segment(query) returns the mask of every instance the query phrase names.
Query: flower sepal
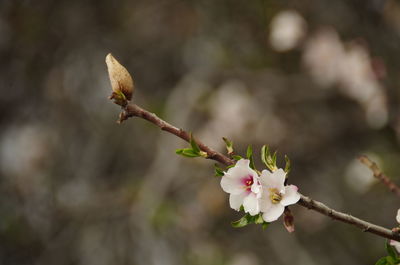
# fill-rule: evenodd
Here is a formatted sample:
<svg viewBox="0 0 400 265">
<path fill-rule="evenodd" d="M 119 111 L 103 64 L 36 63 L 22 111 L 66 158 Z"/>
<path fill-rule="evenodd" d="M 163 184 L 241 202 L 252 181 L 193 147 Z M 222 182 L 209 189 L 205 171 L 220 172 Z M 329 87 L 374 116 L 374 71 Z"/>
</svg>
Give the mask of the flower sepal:
<svg viewBox="0 0 400 265">
<path fill-rule="evenodd" d="M 253 216 L 248 213 L 246 213 L 243 217 L 238 220 L 231 223 L 232 227 L 237 228 L 245 227 L 246 226 L 250 224 L 261 224 L 264 230 L 269 224 L 270 223 L 265 222 L 262 217 L 262 213 L 260 213 L 256 215 Z M 244 209 L 242 205 L 240 210 L 244 211 Z"/>
<path fill-rule="evenodd" d="M 218 164 L 214 164 L 214 169 L 216 178 L 217 177 L 222 177 L 224 176 L 224 172 L 222 168 L 221 167 L 220 168 Z"/>
</svg>

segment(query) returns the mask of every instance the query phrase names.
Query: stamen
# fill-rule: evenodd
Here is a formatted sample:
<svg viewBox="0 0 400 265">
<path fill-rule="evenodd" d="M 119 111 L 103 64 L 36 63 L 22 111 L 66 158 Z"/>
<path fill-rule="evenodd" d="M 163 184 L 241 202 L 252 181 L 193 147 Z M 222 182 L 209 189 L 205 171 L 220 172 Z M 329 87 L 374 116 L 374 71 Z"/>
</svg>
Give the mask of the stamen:
<svg viewBox="0 0 400 265">
<path fill-rule="evenodd" d="M 270 193 L 270 196 L 269 194 L 270 199 L 273 204 L 277 204 L 282 200 L 282 196 L 276 188 L 271 188 L 269 189 Z"/>
<path fill-rule="evenodd" d="M 247 175 L 246 177 L 242 179 L 243 187 L 245 190 L 249 191 L 251 190 L 251 186 L 252 186 L 254 182 L 253 177 L 252 175 Z"/>
</svg>

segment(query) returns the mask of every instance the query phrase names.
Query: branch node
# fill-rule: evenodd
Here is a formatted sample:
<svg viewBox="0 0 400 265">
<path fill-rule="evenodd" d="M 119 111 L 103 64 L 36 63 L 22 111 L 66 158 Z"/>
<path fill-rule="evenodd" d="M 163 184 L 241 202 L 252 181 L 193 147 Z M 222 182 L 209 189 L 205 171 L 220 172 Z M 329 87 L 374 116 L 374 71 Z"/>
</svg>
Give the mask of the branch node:
<svg viewBox="0 0 400 265">
<path fill-rule="evenodd" d="M 129 118 L 129 114 L 124 110 L 119 114 L 119 117 L 117 121 L 118 124 L 122 124 L 121 123 Z"/>
<path fill-rule="evenodd" d="M 370 226 L 368 226 L 362 229 L 363 232 L 368 232 L 370 228 Z"/>
</svg>

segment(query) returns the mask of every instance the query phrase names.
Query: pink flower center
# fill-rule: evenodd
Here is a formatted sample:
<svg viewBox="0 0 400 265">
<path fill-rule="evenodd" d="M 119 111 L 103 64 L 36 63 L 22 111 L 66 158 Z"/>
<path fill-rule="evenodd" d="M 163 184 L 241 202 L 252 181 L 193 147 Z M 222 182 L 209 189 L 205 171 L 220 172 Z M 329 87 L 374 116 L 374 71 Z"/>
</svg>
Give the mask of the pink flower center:
<svg viewBox="0 0 400 265">
<path fill-rule="evenodd" d="M 248 175 L 242 179 L 242 182 L 246 191 L 250 191 L 251 190 L 251 186 L 252 186 L 254 182 L 253 177 L 252 175 Z"/>
</svg>

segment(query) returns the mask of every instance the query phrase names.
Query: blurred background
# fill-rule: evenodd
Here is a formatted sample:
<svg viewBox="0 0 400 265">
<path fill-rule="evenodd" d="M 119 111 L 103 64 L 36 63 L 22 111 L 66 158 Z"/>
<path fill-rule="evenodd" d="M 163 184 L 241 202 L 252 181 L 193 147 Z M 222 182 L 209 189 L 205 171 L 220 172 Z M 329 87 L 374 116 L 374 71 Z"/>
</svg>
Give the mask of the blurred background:
<svg viewBox="0 0 400 265">
<path fill-rule="evenodd" d="M 265 143 L 278 150 L 280 155 L 286 154 L 293 160 L 290 182 L 299 186 L 301 192 L 336 209 L 389 228 L 396 226 L 395 216 L 400 201 L 372 177 L 372 173 L 356 160 L 358 155 L 367 154 L 396 182 L 400 182 L 400 104 L 400 2 L 396 0 L 327 0 L 289 1 L 135 0 L 110 1 L 102 0 L 0 0 L 0 236 L 0 264 L 86 264 L 194 264 L 260 265 L 265 264 L 329 265 L 334 264 L 374 264 L 384 253 L 384 240 L 295 205 L 291 208 L 295 216 L 296 232 L 288 235 L 280 219 L 263 232 L 261 227 L 252 225 L 241 229 L 233 229 L 229 224 L 242 216 L 229 208 L 228 197 L 220 188 L 220 179 L 213 176 L 213 161 L 178 157 L 174 151 L 188 144 L 140 119 L 131 119 L 119 126 L 115 123 L 120 109 L 107 99 L 111 90 L 104 59 L 110 51 L 132 74 L 136 83 L 135 102 L 177 126 L 194 132 L 197 137 L 219 151 L 224 151 L 223 136 L 233 140 L 238 153 L 244 152 L 248 144 L 252 144 L 260 170 L 259 149 Z"/>
</svg>

